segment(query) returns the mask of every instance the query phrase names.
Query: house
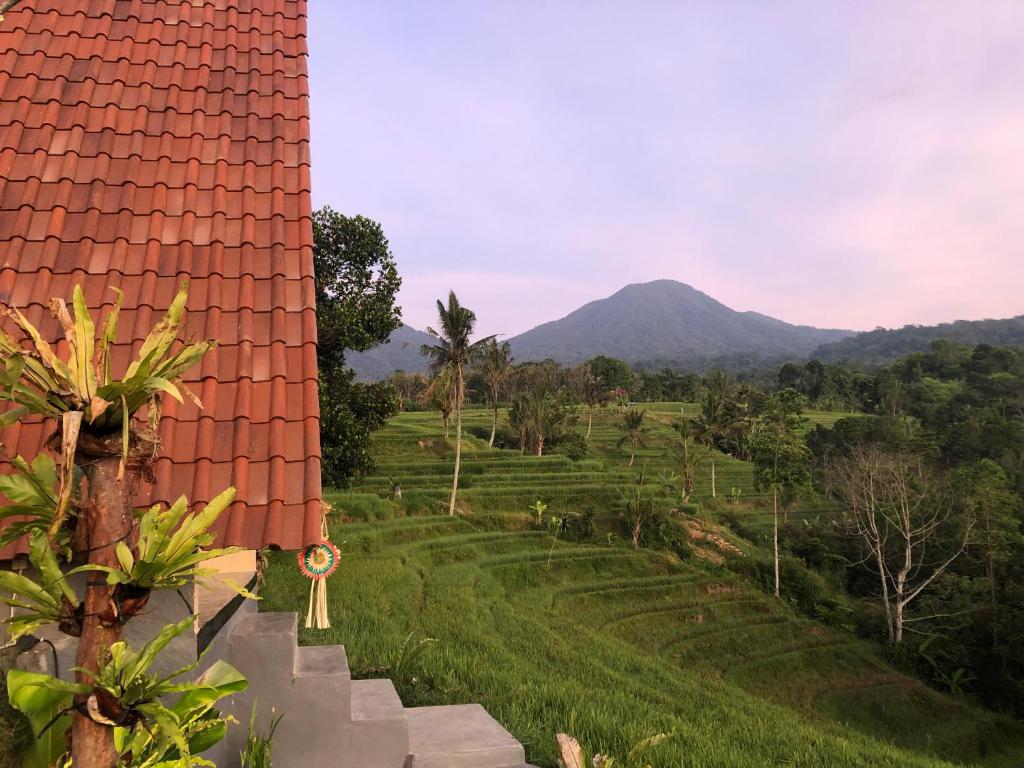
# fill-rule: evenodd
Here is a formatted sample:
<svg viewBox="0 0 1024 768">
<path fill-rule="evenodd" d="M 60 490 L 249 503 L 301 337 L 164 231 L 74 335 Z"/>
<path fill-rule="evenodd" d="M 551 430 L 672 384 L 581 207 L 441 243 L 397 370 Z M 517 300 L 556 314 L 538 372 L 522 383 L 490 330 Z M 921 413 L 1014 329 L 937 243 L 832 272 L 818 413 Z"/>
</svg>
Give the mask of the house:
<svg viewBox="0 0 1024 768">
<path fill-rule="evenodd" d="M 161 454 L 138 506 L 186 497 L 200 505 L 231 485 L 239 493 L 219 524 L 218 546 L 240 545 L 249 553 L 221 567 L 251 576 L 259 548 L 298 549 L 321 539 L 321 494 L 310 184 L 309 117 L 305 0 L 116 0 L 91 3 L 24 0 L 0 24 L 0 301 L 18 307 L 54 341 L 61 336 L 46 306 L 51 297 L 68 297 L 79 283 L 93 312 L 112 306 L 115 286 L 126 294 L 112 368 L 121 371 L 185 278 L 190 279 L 186 335 L 221 343 L 185 380 L 206 407 L 167 401 L 160 423 Z M 252 680 L 251 691 L 228 705 L 243 722 L 254 697 L 286 714 L 279 733 L 283 765 L 395 766 L 448 765 L 458 748 L 480 767 L 522 764 L 522 748 L 479 708 L 405 710 L 388 681 L 351 681 L 343 647 L 297 648 L 294 614 L 258 614 L 213 594 L 194 595 L 203 625 L 199 641 L 240 668 Z M 28 420 L 0 433 L 8 454 L 37 455 L 53 427 Z M 144 633 L 189 609 L 171 596 L 128 630 Z M 222 766 L 237 760 L 239 732 L 223 745 Z M 23 551 L 23 542 L 0 553 L 8 562 Z M 195 654 L 194 640 L 177 652 Z"/>
</svg>

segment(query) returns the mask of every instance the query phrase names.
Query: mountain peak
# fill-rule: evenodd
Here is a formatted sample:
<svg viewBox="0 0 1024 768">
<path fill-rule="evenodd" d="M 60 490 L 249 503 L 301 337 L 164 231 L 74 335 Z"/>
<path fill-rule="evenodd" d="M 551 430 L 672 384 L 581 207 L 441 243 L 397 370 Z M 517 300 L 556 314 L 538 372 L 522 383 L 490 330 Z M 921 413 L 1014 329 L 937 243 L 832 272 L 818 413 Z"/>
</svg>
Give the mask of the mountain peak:
<svg viewBox="0 0 1024 768">
<path fill-rule="evenodd" d="M 520 360 L 539 360 L 549 358 L 565 363 L 575 363 L 603 354 L 637 364 L 681 365 L 723 356 L 747 355 L 764 359 L 805 356 L 818 346 L 848 336 L 851 332 L 797 326 L 754 312 L 738 312 L 688 284 L 667 279 L 630 284 L 608 297 L 590 302 L 561 319 L 543 324 L 509 340 L 514 356 Z"/>
</svg>

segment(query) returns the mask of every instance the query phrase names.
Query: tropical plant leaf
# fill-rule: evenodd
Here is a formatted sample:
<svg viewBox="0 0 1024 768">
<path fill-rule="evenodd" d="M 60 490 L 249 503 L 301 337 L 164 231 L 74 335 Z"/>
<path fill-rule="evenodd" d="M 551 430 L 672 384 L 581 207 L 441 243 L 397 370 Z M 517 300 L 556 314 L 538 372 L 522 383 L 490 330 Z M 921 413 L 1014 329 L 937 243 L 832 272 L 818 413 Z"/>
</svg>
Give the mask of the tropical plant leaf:
<svg viewBox="0 0 1024 768">
<path fill-rule="evenodd" d="M 24 768 L 49 768 L 56 763 L 65 751 L 65 734 L 71 724 L 71 714 L 59 714 L 68 711 L 75 694 L 86 692 L 86 687 L 59 680 L 48 675 L 14 669 L 7 673 L 8 694 L 12 706 L 25 714 L 31 725 L 34 737 L 28 753 L 24 758 Z"/>
</svg>

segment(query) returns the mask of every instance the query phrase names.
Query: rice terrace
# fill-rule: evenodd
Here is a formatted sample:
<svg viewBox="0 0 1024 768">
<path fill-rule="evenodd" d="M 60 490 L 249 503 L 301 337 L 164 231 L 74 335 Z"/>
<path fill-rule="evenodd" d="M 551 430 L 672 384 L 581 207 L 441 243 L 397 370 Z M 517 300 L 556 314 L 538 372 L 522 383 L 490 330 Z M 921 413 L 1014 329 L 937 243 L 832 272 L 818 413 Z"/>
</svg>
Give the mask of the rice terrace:
<svg viewBox="0 0 1024 768">
<path fill-rule="evenodd" d="M 355 673 L 392 676 L 404 701 L 431 703 L 479 700 L 526 745 L 530 761 L 555 767 L 553 731 L 569 731 L 604 753 L 623 754 L 656 732 L 673 734 L 643 756 L 653 766 L 934 766 L 958 764 L 1017 766 L 1024 758 L 1021 724 L 940 693 L 897 671 L 872 644 L 807 618 L 788 601 L 780 603 L 720 565 L 726 552 L 709 543 L 683 559 L 672 551 L 633 550 L 613 520 L 622 487 L 628 485 L 628 447 L 619 447 L 621 410 L 609 407 L 594 417 L 591 457 L 577 461 L 558 454 L 536 457 L 487 446 L 490 412 L 469 408 L 459 516 L 444 515 L 453 458 L 437 412 L 403 412 L 372 438 L 378 469 L 348 491 L 332 493 L 332 539 L 343 543 L 343 572 L 329 598 L 337 629 L 303 634 L 307 642 L 345 643 Z M 763 554 L 760 534 L 770 529 L 770 512 L 753 486 L 751 465 L 719 456 L 718 481 L 735 498 L 710 499 L 710 465 L 702 462 L 688 515 L 751 559 Z M 694 405 L 651 403 L 652 435 L 637 457 L 653 474 L 673 469 L 671 419 Z M 264 594 L 267 609 L 296 604 L 306 586 L 284 554 L 272 557 Z M 545 525 L 550 513 L 576 517 L 595 513 L 586 541 L 574 541 L 571 530 L 557 539 Z M 831 425 L 842 413 L 809 412 L 809 423 Z M 737 519 L 756 542 L 734 534 L 723 521 Z M 540 525 L 532 507 L 538 499 L 548 506 Z M 814 509 L 796 509 L 791 516 L 817 516 Z"/>
</svg>

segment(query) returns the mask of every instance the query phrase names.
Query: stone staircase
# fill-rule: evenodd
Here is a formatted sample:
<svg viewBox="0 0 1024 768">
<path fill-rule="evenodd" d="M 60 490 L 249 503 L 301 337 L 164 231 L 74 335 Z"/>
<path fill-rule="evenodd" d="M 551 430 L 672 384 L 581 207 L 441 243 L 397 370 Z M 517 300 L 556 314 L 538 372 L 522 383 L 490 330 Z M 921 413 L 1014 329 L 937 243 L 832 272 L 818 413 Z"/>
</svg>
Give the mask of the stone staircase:
<svg viewBox="0 0 1024 768">
<path fill-rule="evenodd" d="M 248 690 L 225 701 L 222 710 L 240 721 L 210 755 L 220 768 L 237 768 L 252 707 L 257 703 L 257 727 L 265 732 L 272 717 L 283 715 L 274 737 L 274 765 L 308 768 L 527 768 L 523 747 L 478 704 L 409 708 L 403 706 L 390 679 L 352 680 L 343 646 L 297 646 L 297 615 L 292 613 L 256 613 L 249 610 L 236 617 L 220 633 L 210 657 L 224 659 L 239 669 L 249 680 Z"/>
</svg>

